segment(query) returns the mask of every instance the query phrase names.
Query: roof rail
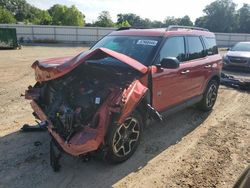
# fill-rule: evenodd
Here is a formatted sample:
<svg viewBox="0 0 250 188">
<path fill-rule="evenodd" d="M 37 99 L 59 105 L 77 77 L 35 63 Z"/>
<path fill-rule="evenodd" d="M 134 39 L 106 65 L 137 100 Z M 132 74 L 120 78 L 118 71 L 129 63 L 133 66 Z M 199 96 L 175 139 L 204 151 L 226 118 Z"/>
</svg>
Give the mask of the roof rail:
<svg viewBox="0 0 250 188">
<path fill-rule="evenodd" d="M 169 27 L 165 30 L 167 31 L 170 31 L 180 29 L 186 29 L 197 30 L 206 31 L 210 31 L 207 29 L 199 27 L 187 26 L 172 25 L 168 26 Z"/>
</svg>

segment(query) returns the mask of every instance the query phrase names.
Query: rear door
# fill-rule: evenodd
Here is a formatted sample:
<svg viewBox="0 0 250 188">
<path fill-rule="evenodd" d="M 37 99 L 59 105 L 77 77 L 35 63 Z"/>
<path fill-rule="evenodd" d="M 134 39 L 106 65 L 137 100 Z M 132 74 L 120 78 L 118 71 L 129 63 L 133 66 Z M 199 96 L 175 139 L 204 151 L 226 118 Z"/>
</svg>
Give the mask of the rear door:
<svg viewBox="0 0 250 188">
<path fill-rule="evenodd" d="M 184 63 L 188 66 L 189 74 L 188 76 L 189 80 L 189 84 L 187 87 L 186 94 L 187 98 L 191 98 L 198 95 L 202 94 L 203 86 L 206 82 L 206 79 L 211 70 L 212 64 L 206 54 L 207 54 L 205 47 L 202 41 L 202 38 L 198 36 L 186 36 L 186 41 L 188 54 L 187 61 Z"/>
</svg>

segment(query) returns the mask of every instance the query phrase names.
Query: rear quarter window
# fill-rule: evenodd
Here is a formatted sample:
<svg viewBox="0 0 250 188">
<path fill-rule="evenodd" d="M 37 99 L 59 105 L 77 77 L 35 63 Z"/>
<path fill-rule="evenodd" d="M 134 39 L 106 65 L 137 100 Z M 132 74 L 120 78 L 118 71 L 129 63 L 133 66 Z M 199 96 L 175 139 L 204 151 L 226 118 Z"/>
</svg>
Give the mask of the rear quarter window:
<svg viewBox="0 0 250 188">
<path fill-rule="evenodd" d="M 213 37 L 203 37 L 204 42 L 207 50 L 207 55 L 213 55 L 218 54 L 218 48 L 216 43 L 216 39 Z"/>
<path fill-rule="evenodd" d="M 200 37 L 196 36 L 189 36 L 187 37 L 188 53 L 188 60 L 192 60 L 201 58 L 205 57 L 204 48 L 201 41 Z"/>
</svg>

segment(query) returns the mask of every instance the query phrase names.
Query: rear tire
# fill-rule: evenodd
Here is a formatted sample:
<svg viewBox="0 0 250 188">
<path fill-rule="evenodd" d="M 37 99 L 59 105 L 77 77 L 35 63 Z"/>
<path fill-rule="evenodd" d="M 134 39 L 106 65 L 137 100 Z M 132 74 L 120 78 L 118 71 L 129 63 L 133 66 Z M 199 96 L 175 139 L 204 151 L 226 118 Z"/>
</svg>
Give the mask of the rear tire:
<svg viewBox="0 0 250 188">
<path fill-rule="evenodd" d="M 212 110 L 213 107 L 216 101 L 218 92 L 219 85 L 218 81 L 214 80 L 211 80 L 208 84 L 206 89 L 203 95 L 203 96 L 202 100 L 198 103 L 198 108 L 203 111 L 208 111 Z"/>
<path fill-rule="evenodd" d="M 142 133 L 142 119 L 139 113 L 135 111 L 135 112 L 128 116 L 122 124 L 113 123 L 110 127 L 106 137 L 107 148 L 105 158 L 108 162 L 115 163 L 120 163 L 125 161 L 131 157 L 133 155 L 137 148 L 139 144 Z"/>
</svg>

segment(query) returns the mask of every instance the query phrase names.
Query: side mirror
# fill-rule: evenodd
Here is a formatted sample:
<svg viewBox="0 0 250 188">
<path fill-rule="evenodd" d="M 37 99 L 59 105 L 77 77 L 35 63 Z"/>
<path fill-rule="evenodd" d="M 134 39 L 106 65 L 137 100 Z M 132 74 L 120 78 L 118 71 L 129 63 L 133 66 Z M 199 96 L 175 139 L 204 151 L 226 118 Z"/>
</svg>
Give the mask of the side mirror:
<svg viewBox="0 0 250 188">
<path fill-rule="evenodd" d="M 230 47 L 226 49 L 226 51 L 230 51 L 232 49 Z"/>
<path fill-rule="evenodd" d="M 165 57 L 167 58 L 163 58 L 160 63 L 160 64 L 157 65 L 157 67 L 167 68 L 170 69 L 174 69 L 178 68 L 180 63 L 178 59 L 174 57 Z"/>
</svg>

